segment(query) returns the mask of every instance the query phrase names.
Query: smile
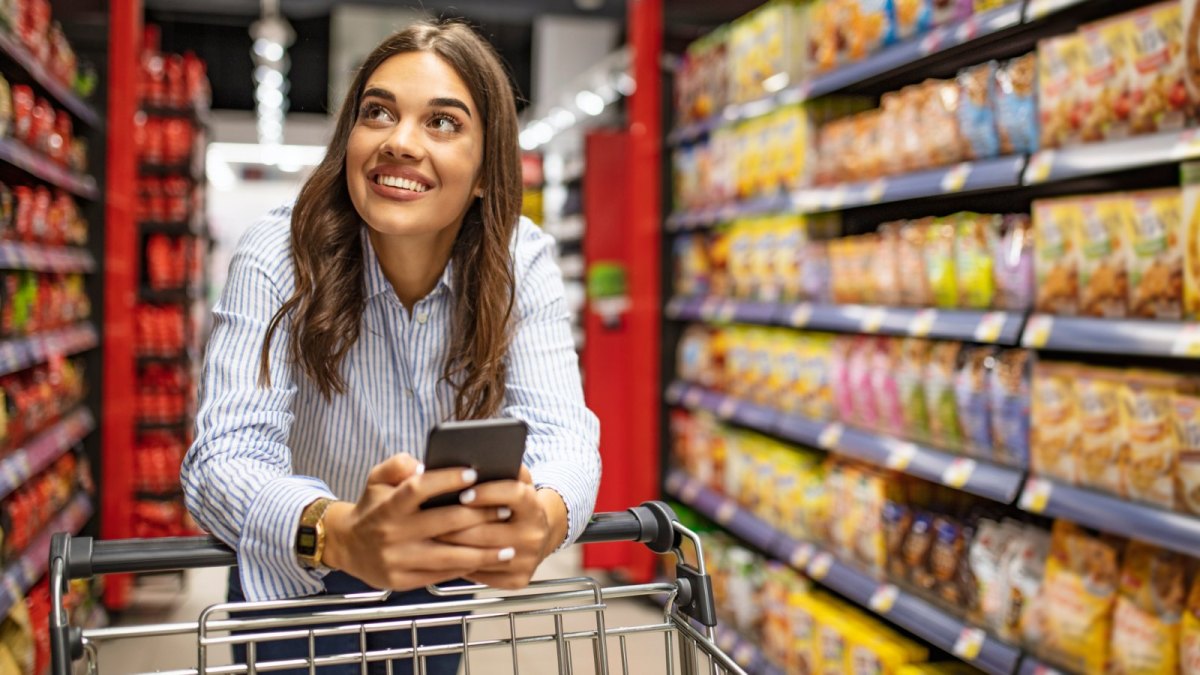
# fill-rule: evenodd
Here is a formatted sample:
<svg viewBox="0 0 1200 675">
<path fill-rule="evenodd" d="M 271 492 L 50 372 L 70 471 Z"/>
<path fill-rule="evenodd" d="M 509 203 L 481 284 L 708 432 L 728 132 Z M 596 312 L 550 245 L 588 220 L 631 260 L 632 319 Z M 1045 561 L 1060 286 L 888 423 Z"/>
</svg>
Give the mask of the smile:
<svg viewBox="0 0 1200 675">
<path fill-rule="evenodd" d="M 380 185 L 422 193 L 427 191 L 429 187 L 416 181 L 396 176 L 381 175 L 375 175 L 375 182 Z"/>
</svg>

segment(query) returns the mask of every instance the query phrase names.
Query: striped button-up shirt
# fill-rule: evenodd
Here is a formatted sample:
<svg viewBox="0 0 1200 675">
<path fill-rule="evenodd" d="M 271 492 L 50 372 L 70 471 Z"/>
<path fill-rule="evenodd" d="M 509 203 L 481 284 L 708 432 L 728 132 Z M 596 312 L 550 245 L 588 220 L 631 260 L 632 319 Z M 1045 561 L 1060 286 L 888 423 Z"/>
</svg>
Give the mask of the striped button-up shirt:
<svg viewBox="0 0 1200 675">
<path fill-rule="evenodd" d="M 200 525 L 236 549 L 243 591 L 250 601 L 313 595 L 323 589 L 322 575 L 299 564 L 293 543 L 304 507 L 321 496 L 356 502 L 371 467 L 400 452 L 422 458 L 427 435 L 436 423 L 454 417 L 454 390 L 442 377 L 450 334 L 454 299 L 449 265 L 434 290 L 407 312 L 384 275 L 369 239 L 363 234 L 365 303 L 360 336 L 341 365 L 348 389 L 328 402 L 287 355 L 288 323 L 282 323 L 270 346 L 271 387 L 259 387 L 260 351 L 269 321 L 295 288 L 290 248 L 291 207 L 280 207 L 255 224 L 244 236 L 232 258 L 226 286 L 213 311 L 213 329 L 203 369 L 195 438 L 181 470 L 188 509 Z M 502 416 L 523 420 L 529 427 L 525 459 L 537 487 L 555 489 L 563 498 L 569 513 L 568 544 L 579 535 L 593 511 L 600 475 L 598 420 L 584 404 L 561 275 L 555 263 L 553 240 L 523 217 L 514 236 L 512 248 L 516 282 L 515 332 L 507 355 L 508 371 Z"/>
</svg>

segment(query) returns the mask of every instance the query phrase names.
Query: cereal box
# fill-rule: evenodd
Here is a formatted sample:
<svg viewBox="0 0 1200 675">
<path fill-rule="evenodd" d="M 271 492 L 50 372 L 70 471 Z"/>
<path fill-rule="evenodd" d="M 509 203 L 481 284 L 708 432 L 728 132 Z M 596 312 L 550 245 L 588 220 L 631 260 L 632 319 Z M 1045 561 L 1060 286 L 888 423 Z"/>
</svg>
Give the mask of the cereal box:
<svg viewBox="0 0 1200 675">
<path fill-rule="evenodd" d="M 1059 520 L 1054 523 L 1051 549 L 1043 588 L 1045 619 L 1041 648 L 1045 654 L 1075 672 L 1098 673 L 1105 672 L 1109 648 L 1109 636 L 1119 577 L 1119 549 L 1114 542 L 1098 536 L 1091 536 L 1069 521 Z"/>
<path fill-rule="evenodd" d="M 1129 112 L 1131 104 L 1129 64 L 1132 56 L 1132 22 L 1125 15 L 1082 26 L 1079 33 L 1086 54 L 1081 92 L 1084 104 L 1080 109 L 1083 114 L 1080 123 L 1080 140 L 1087 142 L 1124 137 L 1129 134 Z"/>
<path fill-rule="evenodd" d="M 1078 236 L 1080 244 L 1079 284 L 1080 292 L 1080 313 L 1087 316 L 1118 318 L 1126 316 L 1128 301 L 1128 252 L 1133 230 L 1132 204 L 1124 194 L 1115 194 L 1093 199 L 1085 199 L 1080 202 L 1082 211 L 1081 230 Z"/>
<path fill-rule="evenodd" d="M 1186 125 L 1192 103 L 1186 84 L 1187 57 L 1184 52 L 1182 7 L 1179 0 L 1170 0 L 1129 14 L 1133 50 L 1128 68 L 1130 74 L 1132 94 L 1129 114 L 1131 130 L 1135 133 L 1149 133 L 1182 129 Z M 1196 49 L 1194 43 L 1186 49 Z"/>
<path fill-rule="evenodd" d="M 1177 494 L 1181 510 L 1200 516 L 1200 397 L 1189 394 L 1176 392 L 1172 399 L 1172 412 L 1180 445 L 1177 474 Z"/>
<path fill-rule="evenodd" d="M 1071 484 L 1076 483 L 1078 478 L 1077 467 L 1081 428 L 1080 414 L 1074 384 L 1078 367 L 1061 363 L 1039 362 L 1034 367 L 1031 403 L 1030 451 L 1032 471 L 1039 475 L 1056 479 Z"/>
<path fill-rule="evenodd" d="M 1081 101 L 1082 66 L 1086 57 L 1082 38 L 1076 33 L 1040 41 L 1037 48 L 1038 60 L 1038 100 L 1041 137 L 1040 148 L 1055 148 L 1075 143 L 1079 141 L 1080 121 L 1078 107 Z"/>
<path fill-rule="evenodd" d="M 1121 394 L 1122 406 L 1122 418 L 1128 440 L 1120 469 L 1125 478 L 1125 492 L 1129 499 L 1169 508 L 1175 507 L 1175 480 L 1179 449 L 1171 408 L 1172 390 L 1181 384 L 1179 379 L 1154 373 L 1141 373 L 1131 370 L 1124 378 Z"/>
<path fill-rule="evenodd" d="M 1133 225 L 1132 240 L 1129 249 L 1129 292 L 1128 303 L 1131 316 L 1141 318 L 1179 320 L 1182 316 L 1183 272 L 1183 247 L 1182 193 L 1178 188 L 1135 193 L 1129 196 L 1133 213 Z"/>
<path fill-rule="evenodd" d="M 1194 320 L 1200 319 L 1200 163 L 1189 163 L 1182 166 L 1183 188 L 1183 219 L 1184 275 L 1183 286 L 1184 302 L 1183 313 L 1185 319 Z M 1196 22 L 1200 26 L 1200 18 Z"/>
<path fill-rule="evenodd" d="M 1107 369 L 1079 367 L 1075 381 L 1075 390 L 1078 402 L 1082 434 L 1079 441 L 1078 478 L 1079 484 L 1118 495 L 1122 495 L 1122 475 L 1119 461 L 1125 449 L 1126 440 L 1124 427 L 1122 423 L 1120 397 L 1122 372 Z"/>
<path fill-rule="evenodd" d="M 1181 623 L 1185 602 L 1184 562 L 1182 556 L 1132 540 L 1125 550 L 1119 593 L 1114 610 L 1111 645 L 1111 672 L 1127 675 L 1155 675 L 1178 672 Z"/>
<path fill-rule="evenodd" d="M 1033 203 L 1034 238 L 1034 262 L 1037 290 L 1036 311 L 1061 315 L 1075 315 L 1078 311 L 1079 253 L 1078 236 L 1082 232 L 1083 210 L 1077 197 L 1061 199 L 1038 201 Z"/>
</svg>

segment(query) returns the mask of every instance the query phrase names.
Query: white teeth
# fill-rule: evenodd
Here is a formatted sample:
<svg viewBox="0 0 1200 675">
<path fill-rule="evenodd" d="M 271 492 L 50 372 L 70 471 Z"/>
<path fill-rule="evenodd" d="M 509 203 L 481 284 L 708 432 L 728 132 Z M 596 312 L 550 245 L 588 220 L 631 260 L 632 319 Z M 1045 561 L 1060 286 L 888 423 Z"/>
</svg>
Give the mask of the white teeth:
<svg viewBox="0 0 1200 675">
<path fill-rule="evenodd" d="M 416 192 L 424 192 L 428 190 L 426 186 L 418 182 L 400 177 L 380 174 L 376 176 L 376 182 L 382 185 L 403 189 Z"/>
</svg>

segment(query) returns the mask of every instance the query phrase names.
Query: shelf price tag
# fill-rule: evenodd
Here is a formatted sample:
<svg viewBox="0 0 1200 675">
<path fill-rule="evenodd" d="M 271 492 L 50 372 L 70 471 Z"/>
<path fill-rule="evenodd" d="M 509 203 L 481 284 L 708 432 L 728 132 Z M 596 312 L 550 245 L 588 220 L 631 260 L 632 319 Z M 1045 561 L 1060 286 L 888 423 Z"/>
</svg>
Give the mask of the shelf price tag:
<svg viewBox="0 0 1200 675">
<path fill-rule="evenodd" d="M 952 651 L 954 655 L 964 660 L 971 661 L 975 660 L 981 653 L 983 645 L 986 639 L 986 634 L 983 630 L 972 627 L 964 627 L 955 643 Z"/>
<path fill-rule="evenodd" d="M 724 500 L 717 509 L 715 513 L 715 521 L 722 525 L 727 525 L 732 521 L 733 517 L 737 514 L 738 510 L 736 503 L 731 500 Z"/>
<path fill-rule="evenodd" d="M 941 189 L 943 193 L 954 193 L 962 191 L 966 184 L 972 170 L 972 164 L 963 162 L 959 164 L 948 171 L 943 177 L 941 183 Z"/>
<path fill-rule="evenodd" d="M 889 584 L 885 584 L 878 587 L 873 593 L 870 599 L 869 604 L 870 609 L 876 613 L 882 615 L 886 615 L 892 610 L 899 595 L 899 590 L 895 585 Z"/>
<path fill-rule="evenodd" d="M 888 180 L 880 178 L 874 181 L 868 185 L 865 197 L 867 203 L 877 203 L 881 201 L 886 193 L 888 185 Z"/>
<path fill-rule="evenodd" d="M 833 210 L 839 210 L 846 204 L 847 192 L 845 185 L 840 185 L 827 194 L 827 197 L 823 200 L 823 204 L 826 209 Z"/>
<path fill-rule="evenodd" d="M 936 51 L 941 47 L 944 37 L 944 31 L 940 29 L 931 32 L 924 37 L 920 44 L 920 48 L 922 55 L 928 55 Z"/>
<path fill-rule="evenodd" d="M 712 320 L 715 316 L 722 303 L 722 299 L 715 297 L 708 297 L 702 302 L 699 313 L 701 318 L 705 320 Z"/>
<path fill-rule="evenodd" d="M 794 327 L 799 328 L 805 327 L 811 319 L 813 314 L 813 307 L 811 303 L 804 302 L 798 305 L 793 309 L 789 317 L 789 324 Z"/>
<path fill-rule="evenodd" d="M 720 305 L 716 311 L 716 320 L 721 323 L 728 323 L 732 322 L 737 313 L 738 305 L 736 301 L 730 300 Z"/>
<path fill-rule="evenodd" d="M 668 492 L 675 494 L 681 492 L 681 489 L 685 480 L 679 473 L 672 473 L 667 477 L 666 485 Z"/>
<path fill-rule="evenodd" d="M 829 450 L 835 449 L 838 445 L 844 432 L 843 424 L 835 423 L 826 427 L 820 434 L 818 438 L 818 444 L 822 449 Z"/>
<path fill-rule="evenodd" d="M 1172 151 L 1172 158 L 1177 161 L 1190 159 L 1200 155 L 1200 130 L 1194 129 L 1182 131 Z"/>
<path fill-rule="evenodd" d="M 912 460 L 918 452 L 917 446 L 912 443 L 904 443 L 894 447 L 889 454 L 886 461 L 887 468 L 893 470 L 902 472 L 907 470 L 910 465 Z"/>
<path fill-rule="evenodd" d="M 680 497 L 684 502 L 690 503 L 694 503 L 701 489 L 701 486 L 699 482 L 693 479 L 686 479 L 683 485 L 679 491 Z"/>
<path fill-rule="evenodd" d="M 1031 318 L 1030 319 L 1025 329 L 1022 342 L 1023 346 L 1028 348 L 1039 349 L 1044 348 L 1049 342 L 1052 333 L 1054 318 L 1049 315 L 1038 315 Z"/>
<path fill-rule="evenodd" d="M 700 404 L 702 397 L 702 391 L 696 387 L 690 387 L 683 395 L 682 400 L 685 406 L 691 408 L 695 408 Z"/>
<path fill-rule="evenodd" d="M 953 460 L 943 473 L 941 480 L 943 484 L 956 489 L 960 489 L 966 485 L 970 480 L 976 468 L 977 464 L 973 459 L 959 457 Z"/>
<path fill-rule="evenodd" d="M 739 402 L 735 399 L 731 397 L 725 397 L 719 405 L 716 412 L 720 418 L 728 420 L 733 417 L 737 411 Z"/>
<path fill-rule="evenodd" d="M 808 543 L 801 543 L 792 551 L 789 560 L 790 565 L 795 569 L 805 569 L 812 558 L 815 550 L 812 544 Z"/>
<path fill-rule="evenodd" d="M 670 404 L 678 403 L 681 399 L 683 394 L 684 386 L 681 382 L 672 382 L 668 387 L 665 394 L 665 397 Z"/>
<path fill-rule="evenodd" d="M 1029 161 L 1025 174 L 1024 179 L 1027 184 L 1037 184 L 1046 182 L 1050 178 L 1054 165 L 1055 155 L 1055 151 L 1051 150 L 1043 150 L 1034 154 Z"/>
<path fill-rule="evenodd" d="M 833 556 L 828 552 L 820 552 L 813 557 L 807 567 L 807 574 L 812 578 L 818 580 L 824 579 L 828 574 L 834 562 Z"/>
<path fill-rule="evenodd" d="M 1051 498 L 1053 490 L 1053 483 L 1039 478 L 1030 478 L 1027 483 L 1021 495 L 1018 505 L 1021 510 L 1036 514 L 1041 514 L 1045 512 Z"/>
<path fill-rule="evenodd" d="M 885 308 L 879 307 L 873 307 L 866 310 L 862 318 L 860 328 L 863 333 L 875 333 L 879 331 L 887 317 L 887 312 Z"/>
<path fill-rule="evenodd" d="M 1200 358 L 1200 325 L 1193 323 L 1182 326 L 1179 330 L 1173 343 L 1171 352 L 1173 356 L 1191 358 Z"/>
<path fill-rule="evenodd" d="M 913 337 L 927 337 L 932 331 L 938 317 L 938 313 L 936 309 L 927 308 L 919 311 L 910 322 L 908 328 L 909 335 Z"/>
<path fill-rule="evenodd" d="M 999 340 L 1007 319 L 1007 314 L 1004 312 L 988 312 L 982 316 L 978 325 L 974 333 L 974 337 L 977 342 L 986 343 L 993 343 Z"/>
</svg>

